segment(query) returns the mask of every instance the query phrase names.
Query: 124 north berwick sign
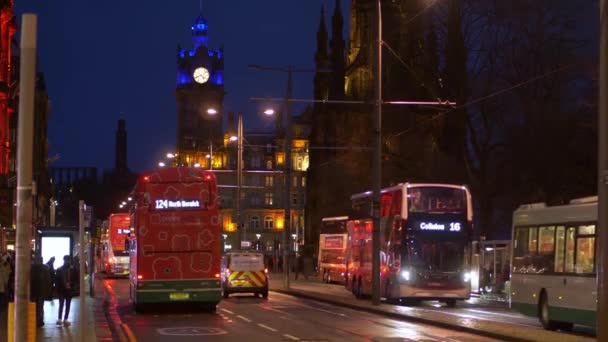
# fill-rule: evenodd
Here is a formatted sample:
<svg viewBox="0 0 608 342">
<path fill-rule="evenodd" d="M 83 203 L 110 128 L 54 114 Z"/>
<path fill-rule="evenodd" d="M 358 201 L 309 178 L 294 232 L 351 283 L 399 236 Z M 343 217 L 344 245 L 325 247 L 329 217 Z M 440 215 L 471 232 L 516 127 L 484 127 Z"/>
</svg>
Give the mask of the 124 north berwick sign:
<svg viewBox="0 0 608 342">
<path fill-rule="evenodd" d="M 159 199 L 155 201 L 155 209 L 163 210 L 164 209 L 169 209 L 190 208 L 200 208 L 200 200 L 176 200 L 176 201 L 164 199 Z"/>
</svg>

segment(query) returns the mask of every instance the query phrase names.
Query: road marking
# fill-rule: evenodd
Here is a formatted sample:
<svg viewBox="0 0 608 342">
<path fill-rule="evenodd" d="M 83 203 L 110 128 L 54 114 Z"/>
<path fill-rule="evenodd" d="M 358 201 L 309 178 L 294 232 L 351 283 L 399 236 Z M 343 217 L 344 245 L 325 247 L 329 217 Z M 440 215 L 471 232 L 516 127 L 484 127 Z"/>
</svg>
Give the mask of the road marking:
<svg viewBox="0 0 608 342">
<path fill-rule="evenodd" d="M 251 320 L 243 316 L 239 315 L 237 315 L 237 317 L 247 322 L 252 322 Z"/>
<path fill-rule="evenodd" d="M 260 323 L 257 324 L 257 325 L 263 328 L 274 332 L 278 331 L 278 330 L 273 328 Z"/>
<path fill-rule="evenodd" d="M 121 325 L 126 334 L 129 341 L 130 342 L 137 342 L 137 340 L 133 332 L 127 324 L 123 323 Z"/>
<path fill-rule="evenodd" d="M 287 338 L 292 340 L 299 341 L 300 339 L 294 336 L 287 334 L 282 335 Z"/>
<path fill-rule="evenodd" d="M 337 313 L 326 310 L 304 305 L 304 307 L 306 307 L 315 310 L 327 313 L 334 315 L 343 317 L 347 317 L 347 315 L 342 313 Z"/>
<path fill-rule="evenodd" d="M 226 331 L 218 328 L 208 327 L 176 327 L 172 328 L 160 328 L 156 331 L 161 335 L 184 336 L 197 336 L 220 335 L 227 334 Z"/>
<path fill-rule="evenodd" d="M 235 313 L 231 311 L 223 308 L 222 308 L 219 310 L 226 312 L 230 314 L 234 314 Z"/>
</svg>

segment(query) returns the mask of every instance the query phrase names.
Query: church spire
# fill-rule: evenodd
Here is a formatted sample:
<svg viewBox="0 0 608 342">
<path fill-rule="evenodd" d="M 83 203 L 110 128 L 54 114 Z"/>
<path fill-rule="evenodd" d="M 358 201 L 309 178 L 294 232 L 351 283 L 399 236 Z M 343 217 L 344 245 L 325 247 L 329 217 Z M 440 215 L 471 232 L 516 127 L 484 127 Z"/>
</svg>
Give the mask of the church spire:
<svg viewBox="0 0 608 342">
<path fill-rule="evenodd" d="M 315 56 L 316 73 L 314 79 L 314 95 L 315 99 L 327 99 L 329 84 L 326 70 L 329 66 L 328 47 L 328 34 L 326 29 L 324 8 L 322 5 L 321 10 L 319 28 L 317 32 L 317 49 Z"/>
<path fill-rule="evenodd" d="M 315 61 L 317 66 L 323 62 L 328 58 L 327 53 L 328 55 L 327 46 L 328 36 L 326 28 L 325 21 L 324 7 L 322 5 L 321 10 L 319 28 L 317 32 L 317 49 L 315 57 Z"/>
<path fill-rule="evenodd" d="M 331 68 L 333 76 L 330 92 L 330 98 L 332 99 L 339 100 L 344 98 L 345 59 L 345 44 L 343 36 L 343 17 L 341 11 L 341 5 L 340 0 L 336 0 L 335 3 L 334 13 L 332 17 L 332 37 L 330 43 L 330 56 Z"/>
</svg>

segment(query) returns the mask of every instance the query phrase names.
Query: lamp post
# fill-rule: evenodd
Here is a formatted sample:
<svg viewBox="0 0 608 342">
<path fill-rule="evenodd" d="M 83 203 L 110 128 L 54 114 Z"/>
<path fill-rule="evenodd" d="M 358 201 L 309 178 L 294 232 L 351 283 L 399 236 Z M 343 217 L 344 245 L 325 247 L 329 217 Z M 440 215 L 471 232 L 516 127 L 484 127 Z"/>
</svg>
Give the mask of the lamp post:
<svg viewBox="0 0 608 342">
<path fill-rule="evenodd" d="M 237 227 L 241 228 L 241 198 L 242 176 L 243 162 L 242 158 L 243 148 L 243 126 L 242 113 L 239 113 L 238 117 L 237 134 L 237 185 L 236 208 L 236 219 Z M 242 230 L 242 234 L 241 241 L 247 241 L 247 234 L 245 225 L 243 225 Z"/>
<path fill-rule="evenodd" d="M 597 284 L 598 290 L 597 313 L 597 320 L 596 324 L 598 341 L 604 341 L 608 340 L 608 270 L 605 268 L 608 267 L 608 213 L 606 209 L 608 205 L 608 98 L 606 94 L 608 90 L 608 71 L 606 60 L 608 57 L 608 2 L 605 0 L 601 0 L 599 8 L 600 12 L 600 40 L 599 44 L 600 50 L 599 85 L 599 126 L 598 149 L 598 226 L 598 271 Z"/>
</svg>

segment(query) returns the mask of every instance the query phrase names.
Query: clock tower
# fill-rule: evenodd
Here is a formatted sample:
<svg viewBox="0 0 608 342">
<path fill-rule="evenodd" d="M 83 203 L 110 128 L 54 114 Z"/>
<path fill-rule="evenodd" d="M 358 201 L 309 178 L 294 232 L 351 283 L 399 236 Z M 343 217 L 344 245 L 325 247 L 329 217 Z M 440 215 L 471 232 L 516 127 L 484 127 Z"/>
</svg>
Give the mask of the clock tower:
<svg viewBox="0 0 608 342">
<path fill-rule="evenodd" d="M 191 28 L 193 45 L 191 50 L 178 47 L 177 64 L 176 100 L 177 112 L 177 137 L 176 141 L 177 153 L 177 164 L 194 166 L 199 163 L 201 167 L 211 167 L 214 146 L 219 148 L 223 143 L 222 127 L 223 117 L 224 75 L 224 63 L 223 48 L 216 50 L 210 49 L 208 45 L 208 25 L 201 13 Z"/>
</svg>

